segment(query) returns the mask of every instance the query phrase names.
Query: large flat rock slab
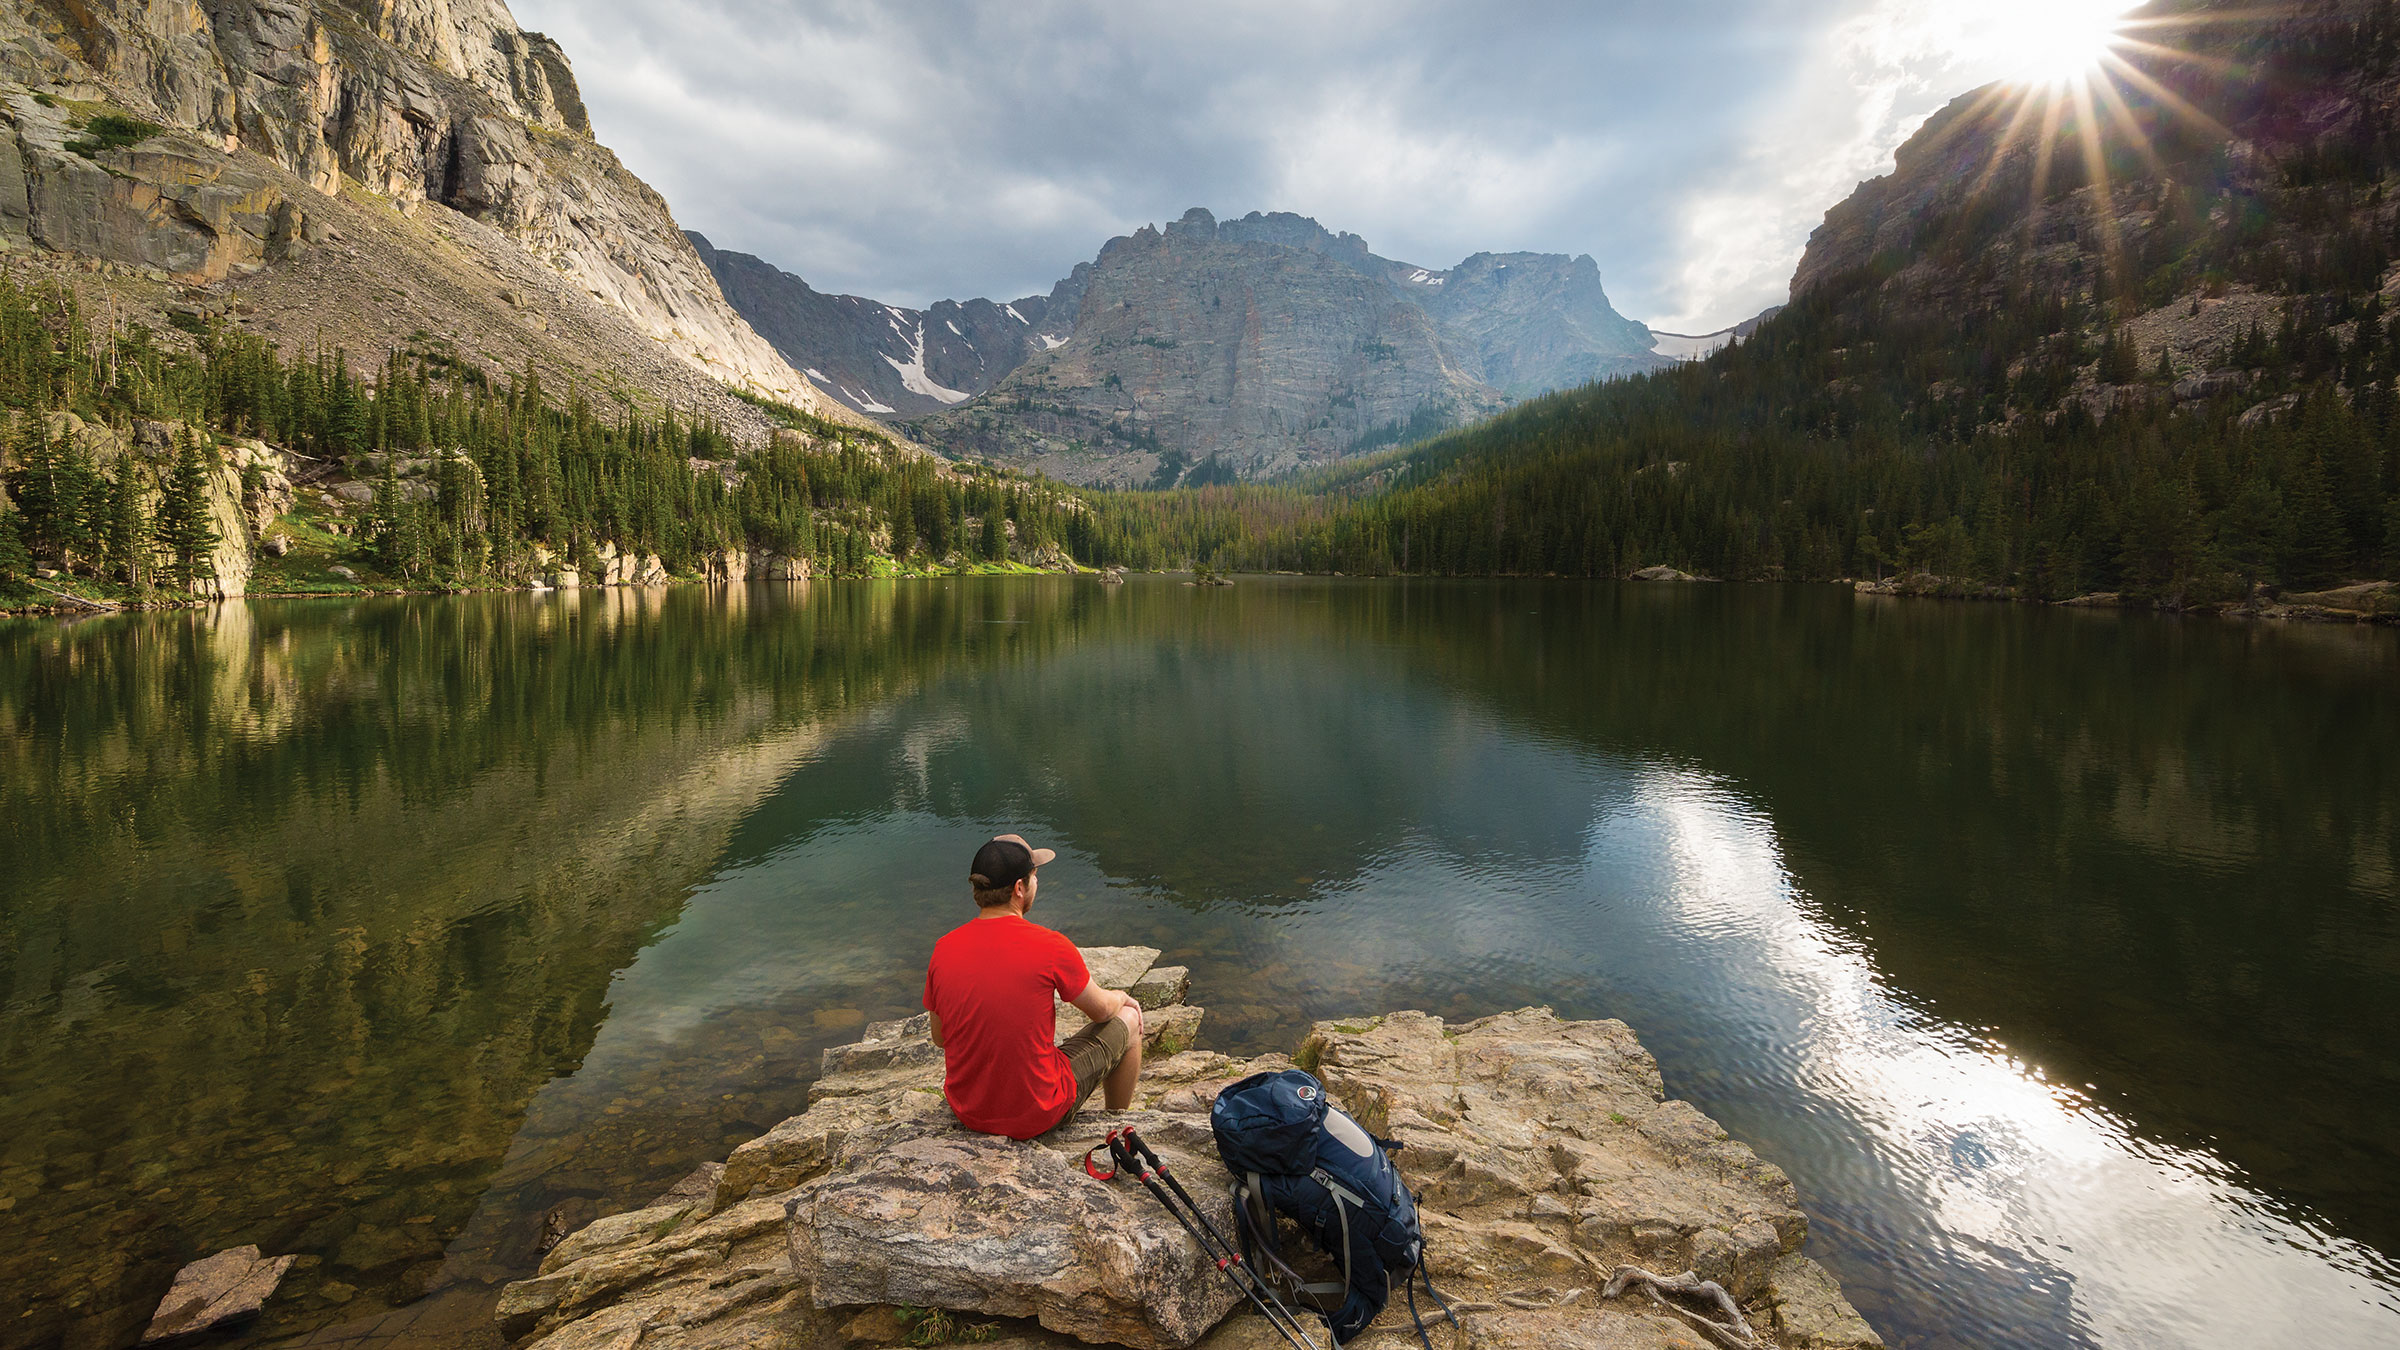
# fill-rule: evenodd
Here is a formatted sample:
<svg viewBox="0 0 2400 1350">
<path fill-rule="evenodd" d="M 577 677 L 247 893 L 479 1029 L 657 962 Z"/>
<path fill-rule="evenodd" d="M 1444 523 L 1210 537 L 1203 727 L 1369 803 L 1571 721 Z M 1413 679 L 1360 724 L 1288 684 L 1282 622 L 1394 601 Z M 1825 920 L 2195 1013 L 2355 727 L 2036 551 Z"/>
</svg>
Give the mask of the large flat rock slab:
<svg viewBox="0 0 2400 1350">
<path fill-rule="evenodd" d="M 1408 1185 L 1421 1195 L 1430 1269 L 1438 1279 L 1529 1289 L 1566 1287 L 1630 1263 L 1662 1274 L 1690 1270 L 1725 1287 L 1748 1308 L 1790 1307 L 1794 1330 L 1787 1343 L 1815 1347 L 1881 1346 L 1826 1273 L 1800 1252 L 1808 1230 L 1790 1179 L 1689 1104 L 1666 1098 L 1657 1064 L 1622 1021 L 1565 1021 L 1546 1008 L 1530 1008 L 1452 1026 L 1419 1011 L 1315 1025 L 1296 1056 L 1367 1129 L 1405 1145 L 1394 1157 Z"/>
<path fill-rule="evenodd" d="M 1638 1298 L 1599 1297 L 1618 1263 L 1670 1274 L 1690 1268 L 1734 1291 L 1763 1345 L 1792 1350 L 1873 1350 L 1882 1344 L 1802 1246 L 1807 1228 L 1788 1179 L 1688 1104 L 1666 1098 L 1656 1063 L 1621 1022 L 1564 1020 L 1538 1007 L 1455 1025 L 1417 1012 L 1318 1023 L 1293 1056 L 1236 1057 L 1176 1047 L 1172 1027 L 1195 1028 L 1201 1010 L 1174 1003 L 1149 1010 L 1154 1042 L 1132 1113 L 1087 1112 L 1044 1138 L 1019 1143 L 960 1129 L 940 1095 L 942 1064 L 922 1017 L 868 1026 L 859 1044 L 829 1051 L 808 1111 L 735 1150 L 704 1197 L 698 1176 L 648 1209 L 599 1220 L 563 1241 L 535 1277 L 505 1291 L 503 1325 L 541 1350 L 717 1350 L 718 1346 L 880 1348 L 910 1335 L 902 1309 L 944 1309 L 967 1339 L 1009 1350 L 1061 1350 L 1096 1342 L 1159 1350 L 1284 1350 L 1138 1181 L 1097 1182 L 1079 1162 L 1113 1125 L 1136 1123 L 1228 1232 L 1231 1216 L 1207 1118 L 1216 1094 L 1237 1077 L 1300 1064 L 1371 1130 L 1407 1144 L 1395 1159 L 1422 1201 L 1432 1276 L 1463 1313 L 1463 1329 L 1433 1328 L 1441 1350 L 1708 1350 L 1710 1339 L 1687 1320 Z M 1398 1297 L 1347 1350 L 1405 1350 L 1419 1341 Z M 1131 984 L 1151 975 L 1157 952 L 1086 960 Z"/>
<path fill-rule="evenodd" d="M 793 1201 L 789 1233 L 793 1268 L 821 1309 L 864 1304 L 910 1305 L 1031 1320 L 1085 1342 L 1120 1344 L 1142 1350 L 1179 1350 L 1200 1338 L 1241 1300 L 1161 1205 L 1131 1180 L 1114 1185 L 1085 1175 L 1076 1152 L 946 1129 L 857 1154 Z M 1175 1129 L 1162 1117 L 1110 1116 L 1109 1126 L 1136 1121 L 1224 1231 L 1231 1232 L 1225 1180 L 1203 1130 Z"/>
</svg>

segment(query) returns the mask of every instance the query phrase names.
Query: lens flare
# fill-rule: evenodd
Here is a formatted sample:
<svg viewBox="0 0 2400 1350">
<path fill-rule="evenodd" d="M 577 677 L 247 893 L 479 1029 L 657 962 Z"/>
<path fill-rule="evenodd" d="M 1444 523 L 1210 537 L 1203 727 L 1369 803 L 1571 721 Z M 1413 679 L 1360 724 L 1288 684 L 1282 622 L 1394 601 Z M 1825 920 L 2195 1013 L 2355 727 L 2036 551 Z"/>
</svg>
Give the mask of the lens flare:
<svg viewBox="0 0 2400 1350">
<path fill-rule="evenodd" d="M 1999 67 L 2013 83 L 2054 88 L 2086 82 L 2124 39 L 2125 14 L 2135 6 L 2122 0 L 2010 0 L 1981 8 L 1977 19 L 1969 25 L 1970 39 L 1980 45 L 1983 58 Z"/>
</svg>

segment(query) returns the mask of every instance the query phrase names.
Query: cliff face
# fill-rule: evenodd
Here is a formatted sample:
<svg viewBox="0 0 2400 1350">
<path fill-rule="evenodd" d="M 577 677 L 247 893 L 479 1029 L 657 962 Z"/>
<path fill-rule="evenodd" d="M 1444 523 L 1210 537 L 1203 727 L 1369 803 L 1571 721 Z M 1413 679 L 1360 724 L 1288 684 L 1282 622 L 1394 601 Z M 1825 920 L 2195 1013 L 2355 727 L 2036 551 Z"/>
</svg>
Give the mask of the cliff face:
<svg viewBox="0 0 2400 1350">
<path fill-rule="evenodd" d="M 1033 354 L 1061 345 L 1071 331 L 1087 264 L 1045 296 L 1030 296 L 1006 303 L 943 300 L 922 311 L 887 305 L 864 297 L 828 294 L 752 255 L 715 249 L 703 235 L 687 235 L 733 307 L 793 365 L 847 406 L 867 414 L 915 416 L 953 406 L 983 392 Z"/>
<path fill-rule="evenodd" d="M 978 401 L 908 424 L 911 433 L 956 455 L 1025 465 L 1071 481 L 1132 485 L 1264 476 L 1369 450 L 1496 411 L 1514 399 L 1661 365 L 1646 328 L 1610 308 L 1590 257 L 1478 254 L 1445 273 L 1380 258 L 1355 234 L 1334 234 L 1304 216 L 1256 213 L 1223 223 L 1197 207 L 1176 223 L 1109 241 L 1095 262 L 1061 285 L 1079 291 L 1067 341 L 1031 351 Z M 1054 291 L 1048 313 L 1054 326 L 1065 305 Z"/>
<path fill-rule="evenodd" d="M 203 286 L 237 282 L 339 236 L 357 251 L 424 254 L 423 217 L 442 207 L 497 234 L 430 225 L 471 256 L 505 240 L 520 258 L 466 257 L 463 276 L 537 268 L 543 277 L 491 290 L 507 308 L 548 307 L 565 327 L 591 329 L 581 357 L 635 380 L 653 345 L 689 370 L 821 413 L 828 403 L 731 309 L 661 198 L 594 140 L 567 58 L 549 38 L 521 31 L 501 0 L 228 0 L 203 6 L 183 0 L 11 0 L 0 20 L 0 232 L 12 241 L 128 268 L 151 281 Z M 413 307 L 382 293 L 410 287 L 391 281 L 317 297 L 334 324 Z M 619 344 L 610 327 L 628 327 L 641 341 Z M 621 323 L 591 320 L 594 303 Z M 572 365 L 573 341 L 556 358 Z"/>
<path fill-rule="evenodd" d="M 2400 207 L 2383 187 L 2400 163 L 2393 132 L 2400 115 L 2400 33 L 2386 8 L 2366 0 L 2311 0 L 2261 9 L 2183 0 L 2137 11 L 2139 43 L 2122 48 L 2106 89 L 2080 102 L 1996 85 L 1961 97 L 1931 118 L 1896 154 L 1894 172 L 1864 183 L 1815 230 L 1793 280 L 1792 296 L 1842 307 L 1869 295 L 1881 321 L 1906 323 L 2026 313 L 2028 300 L 2066 307 L 2037 331 L 2114 329 L 2134 338 L 2145 371 L 2162 356 L 2187 379 L 2179 398 L 2217 392 L 2242 332 L 2255 323 L 2271 333 L 2286 314 L 2344 322 L 2363 296 L 2390 292 Z"/>
<path fill-rule="evenodd" d="M 1033 356 L 976 405 L 911 424 L 916 434 L 954 454 L 1020 463 L 1069 480 L 1134 484 L 1171 481 L 1189 465 L 1250 476 L 1333 458 L 1415 418 L 1447 420 L 1493 410 L 1501 401 L 1447 342 L 1425 310 L 1335 256 L 1311 248 L 1220 239 L 1204 212 L 1161 231 L 1147 229 L 1109 243 L 1093 267 L 1069 342 Z"/>
<path fill-rule="evenodd" d="M 1645 327 L 1612 309 L 1590 256 L 1480 253 L 1444 272 L 1377 257 L 1363 239 L 1285 212 L 1221 221 L 1196 208 L 1175 223 L 1113 240 L 1049 292 L 1007 303 L 943 301 L 921 311 L 817 291 L 760 259 L 693 240 L 732 305 L 833 399 L 861 413 L 907 420 L 911 432 L 955 455 L 1029 466 L 1074 481 L 1129 485 L 1269 474 L 1404 440 L 1544 392 L 1667 365 Z"/>
<path fill-rule="evenodd" d="M 1588 255 L 1478 253 L 1445 273 L 1419 275 L 1423 270 L 1391 264 L 1393 286 L 1403 288 L 1460 342 L 1467 346 L 1483 380 L 1513 399 L 1658 367 L 1652 337 L 1645 325 L 1618 314 L 1606 297 L 1596 262 Z"/>
</svg>

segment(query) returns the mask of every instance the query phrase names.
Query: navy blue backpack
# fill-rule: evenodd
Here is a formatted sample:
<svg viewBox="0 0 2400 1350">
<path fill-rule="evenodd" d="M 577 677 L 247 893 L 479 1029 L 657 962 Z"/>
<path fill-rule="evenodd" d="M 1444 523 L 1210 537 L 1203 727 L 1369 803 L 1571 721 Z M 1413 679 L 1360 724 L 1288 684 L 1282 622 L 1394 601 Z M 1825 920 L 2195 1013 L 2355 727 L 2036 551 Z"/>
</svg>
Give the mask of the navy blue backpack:
<svg viewBox="0 0 2400 1350">
<path fill-rule="evenodd" d="M 1305 1072 L 1291 1070 L 1253 1075 L 1225 1087 L 1212 1107 L 1212 1129 L 1221 1159 L 1232 1176 L 1234 1205 L 1245 1255 L 1255 1268 L 1277 1272 L 1294 1291 L 1327 1317 L 1336 1344 L 1353 1339 L 1382 1311 L 1396 1282 L 1405 1291 L 1420 1336 L 1432 1350 L 1414 1299 L 1415 1280 L 1423 1273 L 1424 1241 L 1415 1201 L 1386 1152 L 1398 1144 L 1376 1138 L 1329 1101 L 1322 1083 Z M 1344 1277 L 1341 1282 L 1306 1283 L 1282 1260 L 1276 1236 L 1276 1217 L 1289 1217 L 1339 1264 Z M 1426 1278 L 1426 1290 L 1454 1325 L 1457 1321 Z M 1325 1308 L 1339 1294 L 1338 1307 Z"/>
</svg>

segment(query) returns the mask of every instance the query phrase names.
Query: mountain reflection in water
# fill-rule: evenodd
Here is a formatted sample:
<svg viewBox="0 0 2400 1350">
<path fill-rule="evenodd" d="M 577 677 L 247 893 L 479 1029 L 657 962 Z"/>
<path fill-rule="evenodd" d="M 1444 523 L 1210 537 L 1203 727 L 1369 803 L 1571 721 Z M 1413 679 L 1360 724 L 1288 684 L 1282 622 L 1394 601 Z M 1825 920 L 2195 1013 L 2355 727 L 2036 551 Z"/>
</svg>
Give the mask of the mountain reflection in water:
<svg viewBox="0 0 2400 1350">
<path fill-rule="evenodd" d="M 101 1342 L 186 1259 L 242 1240 L 319 1256 L 254 1341 L 365 1314 L 428 1288 L 453 1297 L 522 1272 L 544 1213 L 626 1209 L 798 1104 L 819 1048 L 914 1006 L 924 949 L 963 915 L 958 860 L 1003 827 L 1058 848 L 1037 916 L 1085 942 L 1147 941 L 1192 967 L 1213 1046 L 1282 1048 L 1313 1018 L 1416 1005 L 1454 1019 L 1531 1002 L 1632 1023 L 1669 1082 L 1796 1178 L 1822 1256 L 1898 1345 L 2326 1345 L 2400 1338 L 2400 1148 L 2382 1114 L 2400 1083 L 2400 788 L 2383 770 L 2400 728 L 2391 633 L 2234 627 L 1991 607 L 1865 603 L 1837 590 L 1251 580 L 1228 592 L 1140 580 L 862 583 L 542 600 L 514 597 L 274 607 L 0 633 L 0 796 L 31 881 L 9 886 L 0 1188 L 36 1238 L 0 1282 L 33 1290 L 43 1336 Z M 112 1297 L 75 1306 L 44 1264 L 70 1232 Z M 374 984 L 326 1006 L 326 962 L 347 959 Z M 455 1130 L 437 1166 L 394 1142 Z M 309 1085 L 247 1106 L 228 1083 Z M 264 1127 L 289 1136 L 269 1159 L 241 1141 Z"/>
</svg>

